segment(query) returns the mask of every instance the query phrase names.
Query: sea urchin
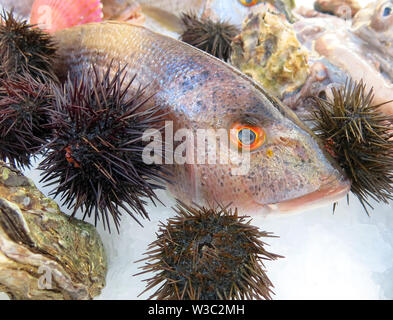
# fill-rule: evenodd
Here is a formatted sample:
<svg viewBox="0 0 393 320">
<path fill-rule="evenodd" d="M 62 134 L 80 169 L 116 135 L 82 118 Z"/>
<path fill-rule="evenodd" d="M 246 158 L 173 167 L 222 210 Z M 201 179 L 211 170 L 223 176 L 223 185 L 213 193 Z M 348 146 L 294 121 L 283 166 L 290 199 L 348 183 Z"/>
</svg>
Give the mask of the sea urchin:
<svg viewBox="0 0 393 320">
<path fill-rule="evenodd" d="M 351 190 L 358 198 L 367 212 L 366 205 L 372 208 L 368 200 L 368 196 L 377 201 L 387 202 L 393 198 L 393 117 L 384 115 L 377 110 L 381 105 L 373 105 L 373 90 L 367 92 L 364 82 L 357 83 L 350 80 L 340 89 L 332 88 L 333 101 L 317 98 L 318 107 L 313 112 L 311 118 L 316 124 L 314 130 L 319 137 L 326 142 L 326 148 L 344 169 L 352 182 Z"/>
<path fill-rule="evenodd" d="M 130 80 L 124 69 L 119 69 L 112 78 L 110 66 L 106 72 L 101 74 L 94 68 L 84 73 L 79 80 L 65 82 L 63 91 L 55 89 L 55 101 L 50 127 L 54 133 L 53 139 L 47 146 L 48 150 L 39 168 L 44 170 L 42 181 L 49 183 L 48 185 L 59 184 L 52 192 L 55 196 L 62 194 L 62 203 L 73 209 L 74 216 L 79 207 L 84 210 L 84 218 L 94 213 L 96 222 L 102 218 L 102 224 L 110 229 L 110 216 L 119 232 L 121 208 L 139 223 L 134 214 L 136 213 L 148 219 L 148 215 L 144 207 L 146 203 L 141 197 L 146 197 L 152 200 L 157 199 L 154 189 L 162 187 L 160 183 L 164 181 L 162 170 L 159 166 L 146 164 L 143 160 L 142 153 L 145 144 L 142 140 L 144 130 L 156 127 L 162 119 L 159 106 L 144 108 L 149 97 L 145 98 L 143 89 L 133 90 L 131 86 L 135 77 Z"/>
<path fill-rule="evenodd" d="M 40 149 L 49 136 L 49 130 L 45 128 L 49 120 L 49 112 L 53 97 L 50 84 L 33 79 L 29 74 L 22 74 L 10 79 L 0 79 L 0 159 L 4 161 L 9 161 L 12 165 L 23 168 L 30 165 L 30 156 L 40 150 Z"/>
<path fill-rule="evenodd" d="M 40 79 L 45 81 L 48 77 L 54 81 L 56 78 L 52 66 L 55 57 L 56 49 L 53 40 L 48 34 L 33 26 L 29 25 L 25 20 L 21 22 L 15 19 L 12 12 L 4 12 L 1 17 L 0 30 L 0 56 L 2 59 L 0 65 L 0 78 L 8 77 L 17 74 L 29 74 L 36 79 Z"/>
<path fill-rule="evenodd" d="M 239 217 L 237 209 L 233 211 L 225 207 L 219 207 L 215 209 L 196 206 L 192 207 L 178 201 L 176 210 L 177 216 L 168 220 L 166 225 L 161 223 L 157 240 L 150 244 L 147 258 L 139 261 L 148 261 L 145 266 L 140 267 L 143 271 L 137 275 L 153 272 L 157 273 L 154 277 L 146 280 L 148 284 L 145 292 L 156 286 L 161 285 L 158 289 L 150 298 L 169 300 L 173 299 L 178 300 L 257 299 L 270 299 L 272 285 L 263 268 L 262 260 L 273 260 L 280 257 L 265 250 L 261 237 L 272 237 L 269 233 L 259 231 L 257 227 L 251 226 L 245 217 Z"/>
<path fill-rule="evenodd" d="M 195 14 L 183 14 L 182 19 L 184 26 L 184 30 L 181 36 L 181 40 L 216 57 L 227 62 L 231 54 L 231 43 L 233 38 L 241 32 L 237 27 L 226 22 L 215 22 L 208 18 L 198 19 Z"/>
</svg>

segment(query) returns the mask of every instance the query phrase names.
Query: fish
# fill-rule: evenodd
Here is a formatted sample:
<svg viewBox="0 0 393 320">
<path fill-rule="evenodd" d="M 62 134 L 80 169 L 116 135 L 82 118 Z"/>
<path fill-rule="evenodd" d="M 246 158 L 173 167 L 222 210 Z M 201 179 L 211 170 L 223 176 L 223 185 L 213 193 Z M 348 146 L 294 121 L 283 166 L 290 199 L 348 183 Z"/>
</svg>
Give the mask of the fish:
<svg viewBox="0 0 393 320">
<path fill-rule="evenodd" d="M 131 23 L 144 25 L 143 24 L 145 21 L 145 17 L 142 13 L 142 9 L 140 5 L 137 1 L 121 0 L 102 0 L 104 20 L 111 20 L 126 21 Z"/>
<path fill-rule="evenodd" d="M 392 50 L 393 36 L 393 13 L 391 9 L 393 2 L 384 0 L 374 2 L 357 12 L 353 19 L 347 21 L 338 17 L 321 13 L 311 10 L 303 11 L 300 7 L 298 12 L 301 17 L 293 24 L 297 37 L 302 44 L 310 50 L 310 56 L 327 59 L 330 64 L 339 69 L 341 73 L 345 74 L 344 79 L 349 77 L 358 82 L 363 81 L 368 92 L 373 88 L 374 94 L 373 104 L 380 105 L 379 111 L 389 116 L 393 115 L 393 54 Z M 329 73 L 336 72 L 326 64 Z M 333 85 L 344 85 L 345 81 Z"/>
<path fill-rule="evenodd" d="M 143 14 L 146 16 L 146 21 L 145 26 L 154 31 L 163 33 L 176 38 L 183 32 L 183 25 L 181 19 L 181 15 L 184 13 L 188 13 L 192 12 L 200 16 L 204 9 L 206 0 L 190 0 L 186 1 L 178 0 L 172 0 L 168 1 L 166 0 L 139 0 L 138 2 L 141 6 Z M 114 0 L 106 0 L 110 2 Z"/>
<path fill-rule="evenodd" d="M 115 65 L 126 70 L 128 79 L 137 76 L 129 92 L 142 85 L 147 96 L 151 96 L 151 104 L 160 105 L 166 117 L 166 123 L 172 123 L 174 134 L 185 128 L 194 135 L 203 130 L 225 130 L 236 160 L 244 153 L 249 156 L 249 168 L 240 175 L 232 170 L 238 168 L 237 163 L 223 163 L 193 162 L 166 164 L 171 171 L 172 183 L 168 184 L 168 190 L 175 197 L 187 203 L 210 204 L 214 203 L 229 204 L 251 214 L 302 210 L 334 201 L 346 195 L 350 188 L 350 181 L 308 127 L 302 123 L 292 111 L 265 92 L 263 88 L 236 69 L 202 51 L 175 39 L 151 31 L 143 27 L 119 22 L 107 21 L 77 26 L 56 32 L 54 38 L 58 46 L 56 72 L 63 80 L 66 76 L 76 80 L 83 71 L 93 66 L 99 71 L 104 72 Z M 182 142 L 176 142 L 174 146 L 175 157 L 177 148 Z M 207 156 L 209 151 L 202 149 L 202 153 Z"/>
<path fill-rule="evenodd" d="M 378 62 L 380 71 L 383 73 L 393 82 L 393 0 L 388 1 L 384 0 L 371 3 L 355 15 L 352 25 L 352 30 L 354 34 L 364 41 L 361 43 L 363 44 L 362 49 L 369 54 L 374 53 L 373 55 L 374 59 Z"/>
</svg>

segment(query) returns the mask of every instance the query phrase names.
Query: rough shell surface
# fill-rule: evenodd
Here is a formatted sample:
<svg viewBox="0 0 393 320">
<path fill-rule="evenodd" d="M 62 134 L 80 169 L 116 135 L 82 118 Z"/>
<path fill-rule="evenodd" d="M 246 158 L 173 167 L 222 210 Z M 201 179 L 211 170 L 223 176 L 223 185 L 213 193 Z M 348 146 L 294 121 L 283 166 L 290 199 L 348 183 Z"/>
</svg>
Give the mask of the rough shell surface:
<svg viewBox="0 0 393 320">
<path fill-rule="evenodd" d="M 250 14 L 243 24 L 243 32 L 235 38 L 232 43 L 232 50 L 231 63 L 243 72 L 251 77 L 258 82 L 273 95 L 280 99 L 286 93 L 292 92 L 301 86 L 306 80 L 309 74 L 308 58 L 307 52 L 298 41 L 292 26 L 283 19 L 280 15 L 265 10 L 256 14 Z"/>
<path fill-rule="evenodd" d="M 71 219 L 60 211 L 58 205 L 52 200 L 44 196 L 35 186 L 32 181 L 24 176 L 18 171 L 0 162 L 0 291 L 7 293 L 13 299 L 91 299 L 99 294 L 105 285 L 105 280 L 107 269 L 106 255 L 100 237 L 92 225 L 75 219 Z"/>
</svg>

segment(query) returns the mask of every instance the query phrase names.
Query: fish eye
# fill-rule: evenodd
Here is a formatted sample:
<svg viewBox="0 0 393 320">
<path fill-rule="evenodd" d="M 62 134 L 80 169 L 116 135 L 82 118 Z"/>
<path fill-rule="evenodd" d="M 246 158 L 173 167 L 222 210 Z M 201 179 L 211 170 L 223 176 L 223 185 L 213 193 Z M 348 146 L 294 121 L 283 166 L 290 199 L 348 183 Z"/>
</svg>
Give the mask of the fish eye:
<svg viewBox="0 0 393 320">
<path fill-rule="evenodd" d="M 247 6 L 252 6 L 258 3 L 260 1 L 256 0 L 239 0 L 242 5 Z"/>
<path fill-rule="evenodd" d="M 244 145 L 252 145 L 255 141 L 257 137 L 255 132 L 249 128 L 245 128 L 238 131 L 238 138 L 240 142 Z"/>
<path fill-rule="evenodd" d="M 233 145 L 239 149 L 245 149 L 251 151 L 255 150 L 260 147 L 264 143 L 266 136 L 264 130 L 260 127 L 248 124 L 240 123 L 235 123 L 231 129 L 231 141 Z"/>
<path fill-rule="evenodd" d="M 383 11 L 382 16 L 385 17 L 389 16 L 392 12 L 392 7 L 390 6 L 386 6 Z"/>
</svg>

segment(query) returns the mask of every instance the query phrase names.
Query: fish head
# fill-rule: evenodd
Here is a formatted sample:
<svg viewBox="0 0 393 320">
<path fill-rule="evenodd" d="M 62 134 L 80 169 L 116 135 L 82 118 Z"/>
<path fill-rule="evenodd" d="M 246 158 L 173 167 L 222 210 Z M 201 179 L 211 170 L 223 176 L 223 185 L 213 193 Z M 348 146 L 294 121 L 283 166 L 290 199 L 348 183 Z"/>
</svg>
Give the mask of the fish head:
<svg viewBox="0 0 393 320">
<path fill-rule="evenodd" d="M 386 50 L 390 51 L 393 56 L 391 49 L 393 41 L 393 0 L 381 0 L 369 4 L 369 5 L 359 11 L 354 17 L 352 25 L 355 34 L 369 43 L 377 43 L 384 49 L 384 53 L 387 53 Z"/>
<path fill-rule="evenodd" d="M 378 32 L 385 32 L 389 30 L 392 31 L 393 29 L 393 0 L 388 0 L 390 1 L 379 1 L 377 2 L 371 15 L 370 24 L 371 28 Z"/>
<path fill-rule="evenodd" d="M 218 92 L 206 93 L 215 95 L 215 114 L 199 112 L 198 124 L 205 123 L 206 128 L 224 129 L 228 132 L 229 160 L 221 162 L 224 152 L 217 152 L 216 163 L 188 165 L 186 169 L 187 173 L 179 181 L 191 181 L 181 198 L 189 198 L 198 203 L 204 202 L 213 203 L 230 204 L 249 214 L 260 213 L 299 211 L 333 202 L 346 195 L 350 189 L 350 183 L 343 171 L 332 158 L 323 145 L 307 126 L 302 123 L 292 111 L 270 96 L 255 84 L 254 88 L 237 86 L 232 89 L 224 88 Z"/>
</svg>

